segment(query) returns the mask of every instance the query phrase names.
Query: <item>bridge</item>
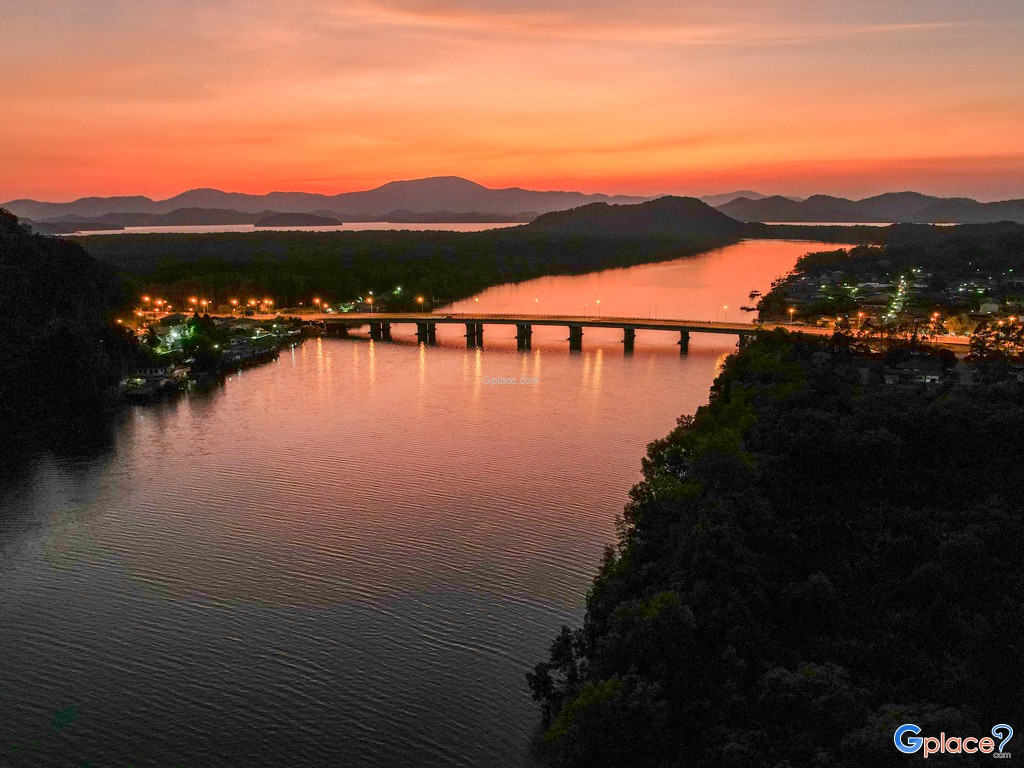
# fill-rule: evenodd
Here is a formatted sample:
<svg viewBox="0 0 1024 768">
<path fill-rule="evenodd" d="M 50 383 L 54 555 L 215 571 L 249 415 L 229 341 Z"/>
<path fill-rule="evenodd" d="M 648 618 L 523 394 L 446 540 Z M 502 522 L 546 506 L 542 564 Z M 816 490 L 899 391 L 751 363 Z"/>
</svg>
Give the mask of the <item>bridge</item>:
<svg viewBox="0 0 1024 768">
<path fill-rule="evenodd" d="M 600 317 L 576 315 L 473 313 L 317 313 L 298 316 L 303 320 L 345 333 L 351 328 L 369 325 L 371 339 L 391 341 L 391 327 L 397 324 L 415 324 L 418 341 L 431 345 L 436 342 L 436 325 L 464 325 L 467 348 L 483 346 L 484 325 L 515 326 L 518 350 L 530 349 L 534 325 L 567 327 L 570 351 L 581 351 L 584 328 L 613 328 L 622 330 L 624 351 L 633 352 L 637 330 L 674 332 L 679 335 L 678 343 L 681 353 L 687 353 L 691 333 L 725 334 L 738 337 L 738 345 L 743 346 L 752 335 L 760 331 L 769 331 L 779 328 L 815 335 L 832 336 L 831 329 L 776 323 L 752 324 L 748 323 L 636 317 Z M 944 337 L 931 343 L 966 352 L 969 345 L 967 337 Z"/>
</svg>

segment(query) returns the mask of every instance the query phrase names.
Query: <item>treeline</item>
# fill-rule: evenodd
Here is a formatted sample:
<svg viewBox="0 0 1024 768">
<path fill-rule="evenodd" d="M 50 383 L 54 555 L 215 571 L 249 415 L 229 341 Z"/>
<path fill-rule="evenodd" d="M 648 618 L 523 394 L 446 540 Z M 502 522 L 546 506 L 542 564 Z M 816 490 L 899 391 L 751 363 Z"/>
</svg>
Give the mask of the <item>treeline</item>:
<svg viewBox="0 0 1024 768">
<path fill-rule="evenodd" d="M 898 273 L 914 267 L 923 267 L 934 274 L 943 284 L 1010 273 L 1024 269 L 1024 224 L 1005 223 L 943 226 L 900 224 L 882 229 L 883 237 L 872 243 L 865 243 L 849 250 L 811 253 L 797 261 L 796 272 L 811 272 L 824 269 L 840 269 L 851 275 L 865 275 L 889 272 Z M 836 242 L 859 242 L 854 240 L 840 240 Z M 885 247 L 865 247 L 878 244 Z"/>
<path fill-rule="evenodd" d="M 118 330 L 111 316 L 125 302 L 121 284 L 113 269 L 96 261 L 74 242 L 32 234 L 17 218 L 0 208 L 0 430 L 0 465 L 13 464 L 28 447 L 85 443 L 101 434 L 103 420 L 111 414 L 122 367 L 133 360 L 138 350 L 128 335 Z"/>
<path fill-rule="evenodd" d="M 743 225 L 743 236 L 752 239 L 787 239 L 862 245 L 879 245 L 885 243 L 894 227 L 885 227 L 865 225 L 852 225 L 848 226 L 834 225 L 768 224 L 751 222 Z"/>
<path fill-rule="evenodd" d="M 132 276 L 138 290 L 168 296 L 195 295 L 274 297 L 278 304 L 292 305 L 315 294 L 341 302 L 373 291 L 378 295 L 400 286 L 410 302 L 417 296 L 431 297 L 435 304 L 461 299 L 492 285 L 552 274 L 572 274 L 687 256 L 737 241 L 734 237 L 722 236 L 589 238 L 585 236 L 562 236 L 516 228 L 479 233 L 390 231 L 323 232 L 284 232 L 92 236 L 80 239 L 93 256 Z"/>
<path fill-rule="evenodd" d="M 912 267 L 925 267 L 949 282 L 957 280 L 992 276 L 1024 268 L 1024 225 L 1010 222 L 991 224 L 971 224 L 948 227 L 921 225 L 899 225 L 891 228 L 884 251 L 884 257 L 897 271 Z"/>
<path fill-rule="evenodd" d="M 550 765 L 703 767 L 876 766 L 900 764 L 891 739 L 896 726 L 913 721 L 932 734 L 980 735 L 1024 709 L 1024 560 L 1022 433 L 1024 429 L 1024 391 L 1016 381 L 934 393 L 861 383 L 862 358 L 781 331 L 764 335 L 728 361 L 713 387 L 710 403 L 650 447 L 620 525 L 620 541 L 610 549 L 588 596 L 585 622 L 580 629 L 565 628 L 527 681 L 543 709 L 538 750 Z M 971 755 L 957 755 L 957 764 L 973 764 Z"/>
</svg>

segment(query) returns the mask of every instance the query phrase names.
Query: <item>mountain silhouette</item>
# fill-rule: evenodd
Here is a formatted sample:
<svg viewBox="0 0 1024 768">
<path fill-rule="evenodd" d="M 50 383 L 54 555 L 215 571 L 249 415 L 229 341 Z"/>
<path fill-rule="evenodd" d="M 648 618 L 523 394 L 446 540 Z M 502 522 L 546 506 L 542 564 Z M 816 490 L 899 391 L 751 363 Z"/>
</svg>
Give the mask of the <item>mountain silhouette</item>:
<svg viewBox="0 0 1024 768">
<path fill-rule="evenodd" d="M 738 220 L 750 222 L 770 222 L 913 223 L 980 223 L 1004 221 L 1024 222 L 1024 199 L 985 203 L 965 198 L 941 198 L 914 192 L 896 192 L 883 194 L 855 201 L 848 199 L 823 195 L 814 195 L 802 201 L 776 196 L 758 199 L 742 197 L 718 206 L 719 210 Z"/>
<path fill-rule="evenodd" d="M 572 208 L 592 202 L 638 203 L 650 198 L 583 193 L 568 191 L 535 191 L 518 188 L 492 189 L 459 177 L 436 177 L 424 179 L 390 182 L 371 190 L 330 195 L 299 192 L 274 192 L 264 195 L 227 192 L 207 188 L 190 190 L 165 200 L 155 201 L 146 197 L 85 198 L 67 203 L 53 203 L 22 199 L 0 204 L 16 215 L 38 221 L 69 215 L 95 217 L 110 213 L 140 213 L 163 214 L 183 208 L 234 210 L 245 213 L 277 212 L 288 213 L 308 213 L 330 211 L 352 222 L 362 215 L 380 218 L 395 210 L 422 213 L 443 210 L 453 212 L 491 212 L 504 215 L 518 215 L 525 211 L 541 213 Z"/>
<path fill-rule="evenodd" d="M 744 225 L 696 198 L 667 196 L 640 204 L 630 205 L 610 205 L 606 203 L 594 203 L 574 209 L 542 215 L 525 227 L 525 230 L 555 234 L 622 237 L 686 237 L 710 235 L 721 236 L 739 236 L 745 229 Z"/>
</svg>

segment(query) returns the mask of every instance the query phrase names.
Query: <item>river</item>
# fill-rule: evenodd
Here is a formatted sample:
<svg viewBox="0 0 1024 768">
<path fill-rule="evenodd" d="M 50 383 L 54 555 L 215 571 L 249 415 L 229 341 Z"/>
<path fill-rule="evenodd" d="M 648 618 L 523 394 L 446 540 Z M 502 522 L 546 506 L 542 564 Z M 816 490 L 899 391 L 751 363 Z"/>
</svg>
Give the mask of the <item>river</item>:
<svg viewBox="0 0 1024 768">
<path fill-rule="evenodd" d="M 16 766 L 515 766 L 526 765 L 525 749 L 538 715 L 523 676 L 541 659 L 560 625 L 580 622 L 585 594 L 649 444 L 706 401 L 715 370 L 736 343 L 731 337 L 693 334 L 688 356 L 679 356 L 675 334 L 638 331 L 635 354 L 624 356 L 618 330 L 586 331 L 582 353 L 568 353 L 565 328 L 537 328 L 532 351 L 516 352 L 513 327 L 487 327 L 484 350 L 468 349 L 455 327 L 440 326 L 438 347 L 417 346 L 412 328 L 396 326 L 395 342 L 315 338 L 270 363 L 232 376 L 212 392 L 127 411 L 114 446 L 98 456 L 42 460 L 0 492 L 0 764 Z M 527 311 L 739 320 L 750 289 L 765 291 L 802 253 L 836 246 L 789 241 L 747 241 L 696 258 L 492 288 L 460 306 L 485 311 Z"/>
</svg>

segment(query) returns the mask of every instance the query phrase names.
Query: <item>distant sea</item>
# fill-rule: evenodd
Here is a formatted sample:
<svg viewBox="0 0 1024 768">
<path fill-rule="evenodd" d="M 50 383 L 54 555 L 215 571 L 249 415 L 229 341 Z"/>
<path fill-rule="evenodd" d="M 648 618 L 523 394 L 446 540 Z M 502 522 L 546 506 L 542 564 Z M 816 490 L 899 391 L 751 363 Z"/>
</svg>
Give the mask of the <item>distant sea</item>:
<svg viewBox="0 0 1024 768">
<path fill-rule="evenodd" d="M 521 225 L 516 223 L 402 223 L 380 222 L 347 222 L 339 225 L 269 227 L 256 227 L 250 224 L 224 225 L 143 226 L 112 230 L 94 230 L 70 233 L 75 236 L 122 234 L 151 234 L 174 233 L 191 234 L 237 232 L 278 231 L 330 232 L 341 231 L 388 230 L 402 230 L 423 231 L 434 230 L 464 232 L 474 232 Z"/>
</svg>

